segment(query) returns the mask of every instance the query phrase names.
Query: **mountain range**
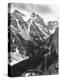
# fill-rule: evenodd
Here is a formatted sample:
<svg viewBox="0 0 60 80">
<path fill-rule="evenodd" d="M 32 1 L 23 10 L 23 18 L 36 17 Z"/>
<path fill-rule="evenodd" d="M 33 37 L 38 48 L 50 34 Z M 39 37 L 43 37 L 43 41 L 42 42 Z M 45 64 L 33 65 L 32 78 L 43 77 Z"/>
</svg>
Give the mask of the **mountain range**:
<svg viewBox="0 0 60 80">
<path fill-rule="evenodd" d="M 19 51 L 19 53 L 23 54 L 21 55 L 27 54 L 28 51 L 26 51 L 27 47 L 28 44 L 28 48 L 30 46 L 31 47 L 32 45 L 34 49 L 37 48 L 33 46 L 35 45 L 36 46 L 40 46 L 41 45 L 48 39 L 49 39 L 52 34 L 56 34 L 55 33 L 58 27 L 58 21 L 49 21 L 47 25 L 45 23 L 42 17 L 39 17 L 41 16 L 35 13 L 36 12 L 31 13 L 31 14 L 27 21 L 25 20 L 26 16 L 25 14 L 17 10 L 13 10 L 15 11 L 13 13 L 9 13 L 8 16 L 9 17 L 8 20 L 8 24 L 9 28 L 8 26 L 9 32 L 8 30 L 9 33 L 7 34 L 10 34 L 10 39 L 9 44 L 12 44 L 10 45 L 11 51 L 16 52 L 16 49 L 20 50 Z M 30 51 L 31 55 L 30 55 L 31 57 L 32 53 L 34 53 L 33 49 L 31 53 Z M 29 44 L 30 43 L 32 44 Z"/>
</svg>

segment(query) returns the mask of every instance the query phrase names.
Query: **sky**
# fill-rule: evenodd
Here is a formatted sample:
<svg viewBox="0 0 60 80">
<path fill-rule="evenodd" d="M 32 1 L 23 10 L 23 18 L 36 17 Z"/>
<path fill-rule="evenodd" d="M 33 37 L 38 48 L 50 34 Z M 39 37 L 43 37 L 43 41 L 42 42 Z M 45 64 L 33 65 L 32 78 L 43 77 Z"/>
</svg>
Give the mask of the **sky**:
<svg viewBox="0 0 60 80">
<path fill-rule="evenodd" d="M 26 14 L 25 15 L 28 17 L 32 12 L 36 12 L 35 13 L 40 15 L 40 17 L 42 17 L 46 23 L 51 20 L 51 21 L 56 20 L 60 19 L 59 18 L 59 7 L 57 6 L 51 5 L 47 5 L 35 4 L 21 3 L 11 3 L 11 12 L 12 12 L 16 9 L 17 9 L 22 12 Z"/>
</svg>

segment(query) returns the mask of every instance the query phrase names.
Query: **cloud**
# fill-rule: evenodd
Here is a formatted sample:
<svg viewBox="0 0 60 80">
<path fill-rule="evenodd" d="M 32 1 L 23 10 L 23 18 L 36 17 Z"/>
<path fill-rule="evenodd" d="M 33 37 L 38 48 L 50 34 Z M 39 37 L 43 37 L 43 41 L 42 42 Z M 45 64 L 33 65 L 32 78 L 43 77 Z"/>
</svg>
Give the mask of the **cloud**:
<svg viewBox="0 0 60 80">
<path fill-rule="evenodd" d="M 11 3 L 11 8 L 17 8 L 22 10 L 26 10 L 27 7 L 26 6 L 24 3 Z"/>
<path fill-rule="evenodd" d="M 37 5 L 36 8 L 37 12 L 41 13 L 45 13 L 43 14 L 48 13 L 52 13 L 53 11 L 50 6 L 44 5 Z"/>
<path fill-rule="evenodd" d="M 35 11 L 35 12 L 44 14 L 48 13 L 52 13 L 53 11 L 51 7 L 46 5 L 33 4 L 23 3 L 12 3 L 11 6 L 14 7 L 19 8 L 17 9 L 23 10 L 28 12 L 32 12 Z"/>
</svg>

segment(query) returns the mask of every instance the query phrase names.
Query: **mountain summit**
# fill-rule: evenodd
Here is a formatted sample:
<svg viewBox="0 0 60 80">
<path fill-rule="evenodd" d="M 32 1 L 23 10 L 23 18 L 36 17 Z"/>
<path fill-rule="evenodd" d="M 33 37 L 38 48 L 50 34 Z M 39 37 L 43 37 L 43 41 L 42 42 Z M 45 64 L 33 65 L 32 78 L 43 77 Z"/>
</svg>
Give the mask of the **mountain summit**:
<svg viewBox="0 0 60 80">
<path fill-rule="evenodd" d="M 14 10 L 14 12 L 11 14 L 11 23 L 14 29 L 14 30 L 17 30 L 17 32 L 19 32 L 19 33 L 25 40 L 30 40 L 34 38 L 35 39 L 36 38 L 36 40 L 41 40 L 43 41 L 46 40 L 51 35 L 51 30 L 48 27 L 51 25 L 54 24 L 54 22 L 48 22 L 48 25 L 47 25 L 44 23 L 44 21 L 42 17 L 41 17 L 37 14 L 35 12 L 32 12 L 29 18 L 27 21 L 24 20 L 24 17 L 26 17 L 25 14 L 21 13 L 20 11 L 17 10 Z M 55 28 L 53 28 L 53 31 Z M 16 29 L 16 28 L 18 28 Z M 56 23 L 56 22 L 55 23 Z M 52 26 L 53 27 L 53 26 Z M 16 31 L 15 32 L 16 32 Z"/>
</svg>

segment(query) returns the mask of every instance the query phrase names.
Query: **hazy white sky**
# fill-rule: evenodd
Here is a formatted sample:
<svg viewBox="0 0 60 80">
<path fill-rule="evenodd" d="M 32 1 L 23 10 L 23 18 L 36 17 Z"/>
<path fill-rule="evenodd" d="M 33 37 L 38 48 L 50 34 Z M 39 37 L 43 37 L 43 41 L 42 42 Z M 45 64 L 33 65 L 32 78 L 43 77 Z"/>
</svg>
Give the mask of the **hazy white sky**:
<svg viewBox="0 0 60 80">
<path fill-rule="evenodd" d="M 11 6 L 11 12 L 12 12 L 16 9 L 17 9 L 25 13 L 27 16 L 33 12 L 38 13 L 44 20 L 46 22 L 53 20 L 58 20 L 59 16 L 59 7 L 58 6 L 54 6 L 50 5 L 49 7 L 49 5 L 45 5 L 35 4 L 31 4 L 17 3 L 12 3 Z"/>
</svg>

